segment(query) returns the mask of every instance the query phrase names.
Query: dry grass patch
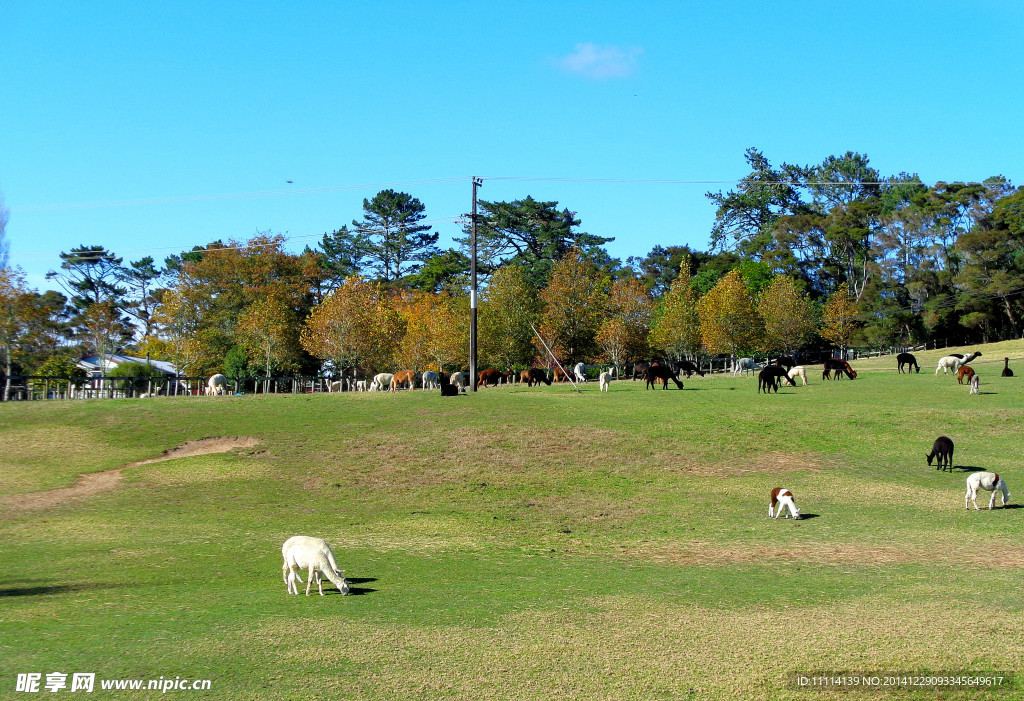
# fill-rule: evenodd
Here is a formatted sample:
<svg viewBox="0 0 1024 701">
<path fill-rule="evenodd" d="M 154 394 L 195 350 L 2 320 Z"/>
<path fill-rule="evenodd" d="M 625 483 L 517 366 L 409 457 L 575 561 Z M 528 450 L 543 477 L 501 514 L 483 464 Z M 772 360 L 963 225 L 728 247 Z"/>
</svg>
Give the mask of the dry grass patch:
<svg viewBox="0 0 1024 701">
<path fill-rule="evenodd" d="M 797 495 L 801 508 L 813 508 L 813 500 L 819 498 L 828 498 L 847 505 L 871 507 L 881 504 L 906 504 L 913 505 L 915 509 L 926 509 L 934 511 L 951 511 L 959 507 L 962 511 L 965 488 L 966 473 L 959 475 L 947 475 L 936 478 L 944 482 L 934 487 L 924 487 L 912 485 L 902 482 L 858 481 L 852 484 L 848 479 L 831 478 L 825 475 L 816 482 L 814 495 Z M 765 500 L 767 506 L 767 494 Z"/>
<path fill-rule="evenodd" d="M 508 543 L 502 543 L 498 537 L 484 535 L 465 521 L 442 514 L 415 514 L 398 522 L 392 521 L 376 526 L 362 526 L 358 529 L 345 529 L 323 535 L 337 552 L 347 549 L 358 550 L 366 549 L 381 554 L 392 552 L 434 553 L 445 552 L 480 552 L 497 547 L 506 547 Z"/>
<path fill-rule="evenodd" d="M 355 478 L 362 483 L 377 488 L 401 486 L 422 487 L 464 481 L 486 473 L 519 473 L 535 471 L 555 465 L 622 465 L 625 452 L 618 448 L 626 439 L 619 433 L 607 430 L 588 430 L 584 441 L 567 434 L 549 433 L 527 433 L 513 426 L 507 426 L 502 430 L 481 431 L 463 427 L 454 427 L 440 436 L 426 433 L 368 436 L 343 448 L 345 466 L 361 466 L 362 474 Z"/>
<path fill-rule="evenodd" d="M 911 564 L 1005 568 L 1024 568 L 1024 546 L 1000 546 L 998 556 L 968 547 L 937 547 L 932 543 L 903 543 L 898 546 L 862 543 L 800 543 L 781 548 L 773 544 L 748 544 L 699 541 L 689 541 L 684 543 L 653 543 L 623 548 L 617 555 L 628 561 L 642 560 L 673 565 L 694 565 L 717 567 L 733 564 L 802 564 L 844 567 L 853 566 L 880 566 Z"/>
<path fill-rule="evenodd" d="M 99 464 L 109 456 L 110 448 L 94 439 L 89 433 L 73 426 L 42 426 L 28 429 L 6 428 L 0 432 L 0 472 L 5 476 L 1 491 L 11 494 L 38 491 L 46 487 L 73 479 L 77 473 Z"/>
<path fill-rule="evenodd" d="M 273 646 L 278 662 L 291 665 L 315 665 L 344 672 L 318 681 L 327 690 L 355 698 L 426 698 L 551 699 L 644 699 L 674 697 L 729 699 L 807 699 L 807 692 L 792 687 L 793 672 L 817 670 L 880 671 L 1016 669 L 1024 649 L 1024 643 L 999 611 L 978 610 L 965 626 L 959 607 L 939 602 L 916 607 L 911 616 L 900 603 L 872 601 L 825 607 L 730 611 L 691 605 L 676 605 L 642 597 L 606 598 L 579 602 L 586 610 L 524 611 L 508 615 L 491 627 L 448 626 L 430 627 L 344 622 L 344 645 L 337 645 L 338 620 L 274 621 L 252 635 L 259 647 Z M 817 692 L 814 698 L 831 698 Z"/>
<path fill-rule="evenodd" d="M 124 469 L 181 458 L 228 452 L 234 449 L 252 447 L 259 444 L 259 440 L 248 437 L 216 437 L 190 441 L 165 451 L 161 457 L 136 462 L 114 469 L 80 475 L 73 486 L 6 497 L 0 501 L 5 506 L 14 510 L 36 510 L 50 508 L 66 503 L 83 499 L 115 488 L 121 480 Z M 202 481 L 202 479 L 189 479 L 179 478 L 179 483 Z"/>
<path fill-rule="evenodd" d="M 707 460 L 706 456 L 698 454 L 682 459 L 677 455 L 668 456 L 662 452 L 652 456 L 652 465 L 663 465 L 679 472 L 698 477 L 713 477 L 740 476 L 753 473 L 769 472 L 773 473 L 806 471 L 811 472 L 820 472 L 823 468 L 821 458 L 813 453 L 793 453 L 774 451 L 762 454 L 746 454 L 738 455 L 726 461 L 721 460 L 715 461 Z"/>
</svg>

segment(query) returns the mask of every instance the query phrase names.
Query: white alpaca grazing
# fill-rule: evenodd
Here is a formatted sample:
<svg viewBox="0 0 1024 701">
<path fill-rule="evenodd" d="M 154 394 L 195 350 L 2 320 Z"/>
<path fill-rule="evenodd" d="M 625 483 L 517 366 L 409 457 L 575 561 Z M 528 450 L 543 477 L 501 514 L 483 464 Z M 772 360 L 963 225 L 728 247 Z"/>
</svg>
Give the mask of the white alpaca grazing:
<svg viewBox="0 0 1024 701">
<path fill-rule="evenodd" d="M 356 380 L 355 387 L 357 392 L 367 392 L 367 384 L 366 380 Z"/>
<path fill-rule="evenodd" d="M 222 395 L 226 394 L 227 382 L 227 378 L 222 374 L 218 373 L 211 376 L 208 380 L 205 392 L 207 396 Z"/>
<path fill-rule="evenodd" d="M 586 374 L 586 365 L 582 362 L 580 362 L 575 365 L 573 369 L 575 378 L 578 382 L 587 382 Z"/>
<path fill-rule="evenodd" d="M 803 385 L 805 386 L 808 384 L 807 379 L 805 368 L 802 366 L 794 366 L 788 373 L 788 377 L 795 382 L 796 377 L 799 376 L 803 381 Z"/>
<path fill-rule="evenodd" d="M 347 582 L 343 576 L 343 570 L 339 570 L 332 550 L 324 539 L 305 536 L 294 536 L 285 541 L 282 547 L 283 563 L 282 567 L 283 575 L 289 593 L 298 594 L 297 583 L 301 583 L 301 578 L 298 573 L 300 569 L 307 569 L 307 578 L 306 595 L 309 596 L 310 589 L 315 577 L 321 597 L 323 596 L 321 575 L 330 580 L 344 596 L 350 592 Z"/>
<path fill-rule="evenodd" d="M 979 394 L 980 383 L 978 374 L 974 374 L 971 378 L 970 383 L 970 387 L 969 394 Z"/>
<path fill-rule="evenodd" d="M 465 374 L 461 372 L 454 372 L 450 377 L 449 381 L 451 385 L 456 386 L 460 391 L 467 386 L 467 383 Z"/>
<path fill-rule="evenodd" d="M 427 371 L 422 374 L 422 390 L 436 390 L 439 386 L 437 373 L 431 371 Z"/>
<path fill-rule="evenodd" d="M 385 388 L 390 388 L 394 375 L 393 373 L 380 373 L 375 375 L 370 386 L 369 391 L 385 391 Z"/>
<path fill-rule="evenodd" d="M 800 511 L 791 492 L 787 489 L 776 487 L 771 490 L 770 497 L 769 518 L 777 518 L 782 514 L 784 506 L 788 510 L 793 519 L 801 519 Z"/>
<path fill-rule="evenodd" d="M 334 381 L 330 383 L 329 388 L 329 392 L 332 393 L 341 392 L 343 389 L 343 381 L 339 380 L 340 381 Z"/>
<path fill-rule="evenodd" d="M 996 491 L 1001 492 L 1003 506 L 1005 507 L 1011 495 L 1005 482 L 997 473 L 990 472 L 974 472 L 966 480 L 967 488 L 965 498 L 965 509 L 969 510 L 968 501 L 973 502 L 975 510 L 980 510 L 976 502 L 977 493 L 979 489 L 992 492 L 988 508 L 992 511 L 996 498 Z"/>
<path fill-rule="evenodd" d="M 614 377 L 610 368 L 608 371 L 604 371 L 600 373 L 599 379 L 599 383 L 600 391 L 604 392 L 609 391 L 610 380 Z"/>
<path fill-rule="evenodd" d="M 748 372 L 760 371 L 764 368 L 755 362 L 752 358 L 745 357 L 737 360 L 734 367 L 733 376 L 738 376 L 742 370 L 744 376 Z"/>
<path fill-rule="evenodd" d="M 939 359 L 935 373 L 937 376 L 941 369 L 945 375 L 949 371 L 956 373 L 960 367 L 967 364 L 977 357 L 983 355 L 979 352 L 974 352 L 963 358 L 959 358 L 955 356 L 946 356 Z"/>
</svg>

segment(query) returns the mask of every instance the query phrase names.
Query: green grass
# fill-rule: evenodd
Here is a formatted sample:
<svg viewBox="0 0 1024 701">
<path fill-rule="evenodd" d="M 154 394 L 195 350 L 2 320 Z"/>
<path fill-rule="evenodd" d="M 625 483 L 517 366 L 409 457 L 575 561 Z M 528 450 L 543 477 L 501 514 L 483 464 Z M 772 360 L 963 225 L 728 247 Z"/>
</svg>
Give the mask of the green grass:
<svg viewBox="0 0 1024 701">
<path fill-rule="evenodd" d="M 924 456 L 938 434 L 954 438 L 956 465 L 998 471 L 1014 491 L 1024 490 L 1020 437 L 1024 423 L 1024 377 L 1000 379 L 1001 357 L 1024 358 L 1024 342 L 981 346 L 982 396 L 933 371 L 940 352 L 919 353 L 920 375 L 896 376 L 892 357 L 854 362 L 859 379 L 825 382 L 810 368 L 811 385 L 764 397 L 752 378 L 694 377 L 681 391 L 645 391 L 640 382 L 619 381 L 604 395 L 589 383 L 580 395 L 565 387 L 503 387 L 452 400 L 419 391 L 392 395 L 324 395 L 0 404 L 0 698 L 12 698 L 18 672 L 95 672 L 99 678 L 211 678 L 213 698 L 284 699 L 579 698 L 808 698 L 788 682 L 793 671 L 1022 671 L 1020 575 L 1024 566 L 1023 509 L 963 510 L 965 468 L 942 474 L 925 465 Z M 216 436 L 254 436 L 263 442 L 254 448 L 130 467 L 117 488 L 48 509 L 24 509 L 19 495 L 73 485 L 77 476 L 151 458 L 187 440 Z M 351 579 L 355 597 L 287 596 L 280 575 L 280 544 L 296 533 L 325 537 Z M 772 486 L 788 486 L 809 518 L 798 522 L 766 519 L 767 495 Z M 900 698 L 1019 698 L 1016 691 L 893 693 Z"/>
</svg>

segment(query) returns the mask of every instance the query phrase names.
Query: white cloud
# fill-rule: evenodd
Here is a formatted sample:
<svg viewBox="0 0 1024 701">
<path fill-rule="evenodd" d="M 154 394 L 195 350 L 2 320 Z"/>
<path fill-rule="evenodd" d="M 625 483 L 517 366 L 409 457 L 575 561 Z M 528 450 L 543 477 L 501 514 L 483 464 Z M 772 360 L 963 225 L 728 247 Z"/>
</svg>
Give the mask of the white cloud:
<svg viewBox="0 0 1024 701">
<path fill-rule="evenodd" d="M 580 43 L 575 46 L 574 52 L 564 57 L 557 59 L 555 63 L 566 72 L 598 80 L 627 78 L 637 71 L 638 58 L 643 52 L 643 48 L 587 43 Z"/>
</svg>

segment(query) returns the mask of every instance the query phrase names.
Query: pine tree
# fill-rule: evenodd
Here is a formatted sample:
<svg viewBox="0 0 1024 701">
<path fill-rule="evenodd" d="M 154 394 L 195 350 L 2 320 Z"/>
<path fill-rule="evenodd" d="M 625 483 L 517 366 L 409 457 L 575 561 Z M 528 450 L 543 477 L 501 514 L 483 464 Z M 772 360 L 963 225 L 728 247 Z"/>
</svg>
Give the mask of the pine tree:
<svg viewBox="0 0 1024 701">
<path fill-rule="evenodd" d="M 440 235 L 429 233 L 431 226 L 417 223 L 426 218 L 425 207 L 420 200 L 407 194 L 388 189 L 380 192 L 371 200 L 363 199 L 364 220 L 351 223 L 358 234 L 355 241 L 367 263 L 378 279 L 386 283 L 400 282 L 404 276 L 417 270 L 421 263 L 438 252 L 435 245 Z"/>
</svg>

